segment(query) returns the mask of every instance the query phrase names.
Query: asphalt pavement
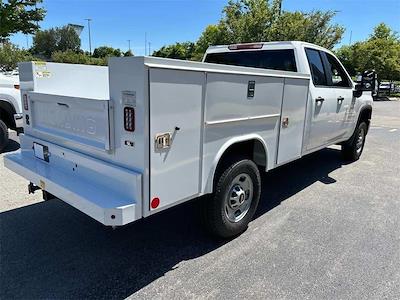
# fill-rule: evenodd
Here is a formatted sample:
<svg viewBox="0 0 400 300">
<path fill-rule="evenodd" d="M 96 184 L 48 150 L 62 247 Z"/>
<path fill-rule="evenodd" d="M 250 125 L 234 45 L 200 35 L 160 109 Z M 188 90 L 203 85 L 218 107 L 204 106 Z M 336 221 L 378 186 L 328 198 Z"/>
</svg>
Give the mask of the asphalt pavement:
<svg viewBox="0 0 400 300">
<path fill-rule="evenodd" d="M 0 299 L 120 299 L 128 297 L 134 299 L 237 299 L 400 299 L 400 101 L 381 101 L 375 103 L 372 123 L 363 155 L 359 161 L 349 164 L 342 161 L 338 147 L 328 148 L 263 175 L 263 192 L 259 208 L 247 231 L 235 239 L 228 241 L 216 241 L 203 232 L 196 214 L 197 202 L 188 203 L 116 230 L 110 230 L 59 200 L 41 201 L 41 194 L 27 195 L 27 181 L 4 168 L 0 155 Z M 7 151 L 18 150 L 18 139 L 15 135 Z"/>
</svg>

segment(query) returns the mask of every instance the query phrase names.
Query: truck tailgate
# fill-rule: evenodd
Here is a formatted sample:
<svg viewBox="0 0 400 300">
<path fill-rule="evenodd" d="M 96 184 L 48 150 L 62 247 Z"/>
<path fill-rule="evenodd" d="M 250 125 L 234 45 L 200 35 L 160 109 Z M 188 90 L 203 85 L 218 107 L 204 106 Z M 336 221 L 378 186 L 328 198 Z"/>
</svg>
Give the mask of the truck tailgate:
<svg viewBox="0 0 400 300">
<path fill-rule="evenodd" d="M 117 226 L 126 224 L 141 218 L 142 214 L 141 208 L 142 198 L 142 175 L 137 172 L 102 161 L 75 151 L 70 150 L 39 139 L 21 134 L 21 150 L 7 155 L 4 159 L 5 166 L 20 175 L 47 191 L 105 225 Z M 48 162 L 37 158 L 31 146 L 35 143 L 47 147 L 49 156 Z"/>
<path fill-rule="evenodd" d="M 30 91 L 28 94 L 29 107 L 31 112 L 29 121 L 30 125 L 27 129 L 27 133 L 34 135 L 40 134 L 53 140 L 52 138 L 59 138 L 70 143 L 77 143 L 104 150 L 111 150 L 110 135 L 109 104 L 109 100 L 103 99 L 92 99 L 42 93 Z"/>
</svg>

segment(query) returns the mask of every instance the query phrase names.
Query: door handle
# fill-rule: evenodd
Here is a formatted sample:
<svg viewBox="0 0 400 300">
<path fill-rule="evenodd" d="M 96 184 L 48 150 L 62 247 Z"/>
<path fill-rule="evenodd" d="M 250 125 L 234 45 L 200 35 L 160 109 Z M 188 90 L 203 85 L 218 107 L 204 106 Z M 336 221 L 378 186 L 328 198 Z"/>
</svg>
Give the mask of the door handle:
<svg viewBox="0 0 400 300">
<path fill-rule="evenodd" d="M 325 99 L 321 97 L 319 97 L 314 100 L 317 102 L 321 102 L 321 103 L 325 101 Z"/>
<path fill-rule="evenodd" d="M 69 108 L 69 105 L 64 103 L 58 103 L 60 102 L 56 103 L 60 106 L 65 106 L 63 107 Z"/>
<path fill-rule="evenodd" d="M 341 102 L 345 99 L 343 97 L 339 96 L 337 99 L 338 102 Z"/>
</svg>

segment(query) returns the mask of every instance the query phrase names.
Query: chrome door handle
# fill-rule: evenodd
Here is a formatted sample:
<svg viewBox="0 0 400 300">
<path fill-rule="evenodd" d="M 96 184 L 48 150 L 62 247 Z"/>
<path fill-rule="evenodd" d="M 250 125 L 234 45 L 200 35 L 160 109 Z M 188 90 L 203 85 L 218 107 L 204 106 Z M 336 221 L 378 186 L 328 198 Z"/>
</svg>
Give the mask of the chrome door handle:
<svg viewBox="0 0 400 300">
<path fill-rule="evenodd" d="M 321 102 L 321 103 L 325 101 L 325 99 L 321 97 L 319 97 L 314 100 L 317 102 Z"/>
</svg>

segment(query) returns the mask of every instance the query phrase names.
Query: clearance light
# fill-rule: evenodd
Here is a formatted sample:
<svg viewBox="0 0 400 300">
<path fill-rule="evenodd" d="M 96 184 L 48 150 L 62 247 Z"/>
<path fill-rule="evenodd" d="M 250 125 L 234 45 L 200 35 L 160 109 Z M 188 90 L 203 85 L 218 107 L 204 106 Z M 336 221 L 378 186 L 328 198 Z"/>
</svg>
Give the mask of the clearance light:
<svg viewBox="0 0 400 300">
<path fill-rule="evenodd" d="M 135 129 L 135 111 L 133 107 L 125 107 L 124 110 L 124 127 L 126 131 L 133 132 Z"/>
<path fill-rule="evenodd" d="M 28 110 L 29 106 L 28 105 L 28 98 L 26 94 L 24 94 L 23 97 L 23 101 L 24 109 L 27 110 Z"/>
<path fill-rule="evenodd" d="M 151 203 L 151 207 L 152 209 L 156 209 L 159 205 L 160 203 L 160 199 L 157 197 L 156 197 L 152 199 Z"/>
</svg>

